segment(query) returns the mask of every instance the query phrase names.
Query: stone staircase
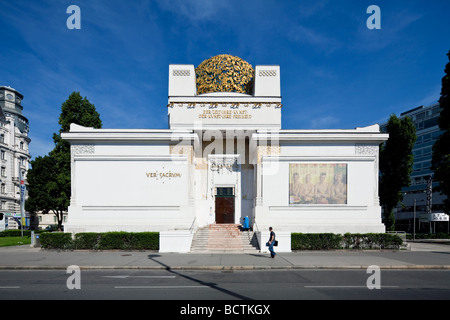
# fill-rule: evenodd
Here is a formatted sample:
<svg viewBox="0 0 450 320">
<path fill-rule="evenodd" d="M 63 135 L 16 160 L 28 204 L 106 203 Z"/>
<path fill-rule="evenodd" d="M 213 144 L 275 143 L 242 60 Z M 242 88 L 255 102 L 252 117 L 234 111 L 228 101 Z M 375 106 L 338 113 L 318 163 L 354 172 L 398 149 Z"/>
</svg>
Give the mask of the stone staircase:
<svg viewBox="0 0 450 320">
<path fill-rule="evenodd" d="M 259 253 L 259 245 L 253 231 L 242 231 L 241 225 L 233 224 L 214 224 L 198 229 L 193 238 L 190 252 L 195 253 Z"/>
</svg>

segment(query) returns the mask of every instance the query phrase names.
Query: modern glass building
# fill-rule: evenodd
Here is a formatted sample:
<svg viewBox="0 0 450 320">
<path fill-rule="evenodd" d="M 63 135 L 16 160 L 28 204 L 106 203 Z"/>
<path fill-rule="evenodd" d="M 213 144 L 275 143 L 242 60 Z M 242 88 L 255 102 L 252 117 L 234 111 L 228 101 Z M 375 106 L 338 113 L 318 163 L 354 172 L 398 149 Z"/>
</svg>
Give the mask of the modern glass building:
<svg viewBox="0 0 450 320">
<path fill-rule="evenodd" d="M 430 225 L 423 217 L 427 210 L 427 190 L 430 177 L 434 173 L 431 169 L 432 151 L 433 145 L 443 132 L 439 127 L 438 122 L 441 110 L 439 102 L 428 106 L 420 106 L 404 112 L 400 114 L 400 117 L 410 117 L 415 124 L 417 139 L 412 151 L 414 156 L 413 171 L 411 175 L 411 185 L 403 189 L 404 195 L 404 201 L 398 205 L 395 215 L 397 230 L 402 229 L 406 231 L 412 231 L 413 226 L 414 210 L 416 218 L 416 231 L 420 230 L 428 233 Z M 438 192 L 434 191 L 431 198 L 431 212 L 442 212 L 444 196 Z M 380 131 L 386 132 L 387 122 L 380 125 Z M 431 180 L 432 191 L 439 184 Z"/>
</svg>

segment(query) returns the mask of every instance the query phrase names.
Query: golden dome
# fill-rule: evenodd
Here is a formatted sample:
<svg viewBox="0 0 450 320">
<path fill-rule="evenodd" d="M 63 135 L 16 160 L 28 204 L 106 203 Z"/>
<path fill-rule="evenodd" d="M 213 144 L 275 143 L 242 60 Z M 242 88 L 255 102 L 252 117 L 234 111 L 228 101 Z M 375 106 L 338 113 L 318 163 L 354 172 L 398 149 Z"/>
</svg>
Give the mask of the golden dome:
<svg viewBox="0 0 450 320">
<path fill-rule="evenodd" d="M 203 61 L 195 70 L 196 75 L 197 93 L 200 94 L 215 92 L 234 92 L 252 94 L 253 88 L 254 70 L 250 64 L 238 57 L 226 54 L 224 54 L 215 56 Z"/>
</svg>

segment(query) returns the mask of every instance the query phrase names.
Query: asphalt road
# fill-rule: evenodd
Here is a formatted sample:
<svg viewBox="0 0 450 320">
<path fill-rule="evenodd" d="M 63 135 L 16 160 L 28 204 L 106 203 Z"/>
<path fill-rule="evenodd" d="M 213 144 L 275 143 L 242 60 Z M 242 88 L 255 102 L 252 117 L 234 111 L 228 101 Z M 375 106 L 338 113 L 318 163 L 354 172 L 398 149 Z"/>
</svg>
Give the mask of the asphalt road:
<svg viewBox="0 0 450 320">
<path fill-rule="evenodd" d="M 0 300 L 158 300 L 168 300 L 189 301 L 202 300 L 231 301 L 254 300 L 258 301 L 287 300 L 431 300 L 450 300 L 450 272 L 446 270 L 373 270 L 369 272 L 365 270 L 261 270 L 244 271 L 131 270 L 69 270 L 69 272 L 62 270 L 0 270 Z"/>
</svg>

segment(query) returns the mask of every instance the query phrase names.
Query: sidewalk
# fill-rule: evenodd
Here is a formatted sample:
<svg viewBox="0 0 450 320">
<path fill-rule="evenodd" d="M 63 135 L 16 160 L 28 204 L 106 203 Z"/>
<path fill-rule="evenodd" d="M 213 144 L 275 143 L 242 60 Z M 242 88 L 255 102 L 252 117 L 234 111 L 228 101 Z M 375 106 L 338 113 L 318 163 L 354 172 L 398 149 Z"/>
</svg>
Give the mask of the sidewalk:
<svg viewBox="0 0 450 320">
<path fill-rule="evenodd" d="M 288 253 L 280 253 L 272 260 L 269 254 L 242 254 L 220 253 L 201 254 L 187 253 L 161 253 L 154 251 L 67 251 L 45 250 L 28 246 L 0 247 L 0 270 L 35 269 L 49 270 L 54 269 L 65 269 L 72 264 L 84 269 L 137 269 L 162 270 L 166 269 L 179 270 L 249 270 L 282 269 L 365 269 L 372 264 L 384 269 L 450 269 L 450 243 L 430 242 L 408 242 L 410 250 L 390 251 L 381 251 L 377 250 L 365 251 L 304 251 Z"/>
</svg>

